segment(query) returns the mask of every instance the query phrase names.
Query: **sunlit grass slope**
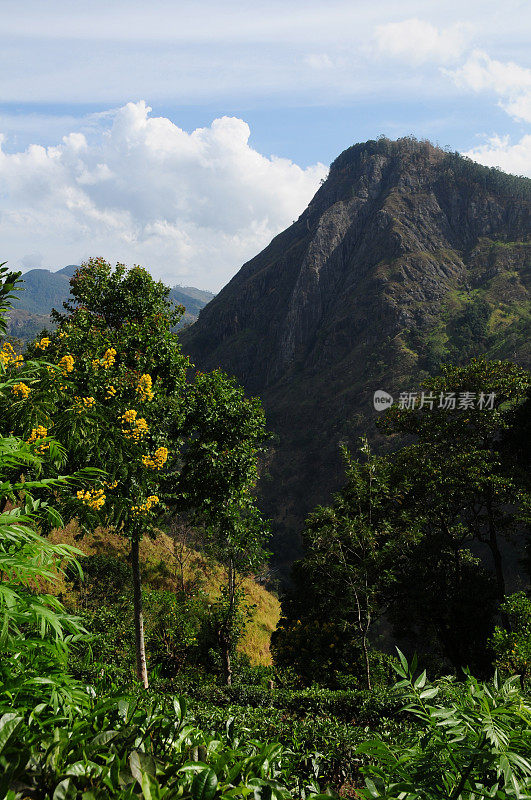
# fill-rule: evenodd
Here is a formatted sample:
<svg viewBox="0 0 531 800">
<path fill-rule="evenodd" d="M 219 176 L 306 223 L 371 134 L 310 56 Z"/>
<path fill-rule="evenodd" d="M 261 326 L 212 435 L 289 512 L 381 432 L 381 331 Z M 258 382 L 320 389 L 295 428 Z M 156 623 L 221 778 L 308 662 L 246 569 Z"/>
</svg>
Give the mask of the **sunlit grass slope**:
<svg viewBox="0 0 531 800">
<path fill-rule="evenodd" d="M 248 603 L 255 606 L 252 620 L 248 625 L 239 649 L 248 656 L 252 664 L 266 665 L 272 663 L 269 646 L 271 634 L 278 622 L 280 614 L 280 604 L 277 598 L 252 579 L 243 579 Z M 140 555 L 144 580 L 146 584 L 155 588 L 174 589 L 177 585 L 177 566 L 173 553 L 173 543 L 170 537 L 162 532 L 155 541 L 144 537 L 140 547 Z M 67 543 L 78 547 L 85 555 L 104 554 L 127 557 L 128 544 L 125 538 L 102 529 L 98 529 L 78 540 L 74 539 L 79 530 L 75 523 L 71 523 L 64 529 L 53 531 L 50 538 L 55 542 Z M 219 588 L 223 580 L 223 570 L 218 566 L 209 564 L 198 554 L 191 551 L 191 561 L 195 562 L 195 568 L 203 581 L 203 590 L 212 599 L 219 595 Z M 189 563 L 183 570 L 186 581 L 192 577 L 192 568 Z"/>
</svg>

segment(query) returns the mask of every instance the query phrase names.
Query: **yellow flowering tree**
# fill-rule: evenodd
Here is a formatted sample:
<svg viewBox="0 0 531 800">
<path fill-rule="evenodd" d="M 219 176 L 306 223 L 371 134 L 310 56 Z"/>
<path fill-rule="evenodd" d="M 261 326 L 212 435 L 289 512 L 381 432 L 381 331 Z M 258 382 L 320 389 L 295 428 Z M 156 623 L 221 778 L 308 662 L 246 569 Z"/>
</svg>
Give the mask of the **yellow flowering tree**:
<svg viewBox="0 0 531 800">
<path fill-rule="evenodd" d="M 54 312 L 58 330 L 43 336 L 29 348 L 27 355 L 45 358 L 46 369 L 29 388 L 30 394 L 23 399 L 24 390 L 18 387 L 20 405 L 44 395 L 49 398 L 48 413 L 38 421 L 27 415 L 23 417 L 29 438 L 45 447 L 48 432 L 66 448 L 68 471 L 92 466 L 106 471 L 105 480 L 78 491 L 74 499 L 83 526 L 105 524 L 126 535 L 131 542 L 137 669 L 138 678 L 147 689 L 148 680 L 144 641 L 139 556 L 139 544 L 143 534 L 154 536 L 169 514 L 180 509 L 199 509 L 206 521 L 214 520 L 221 509 L 249 503 L 249 492 L 256 479 L 257 454 L 265 438 L 264 417 L 258 400 L 245 398 L 241 387 L 220 372 L 191 375 L 191 366 L 172 331 L 183 310 L 172 308 L 168 298 L 169 290 L 142 268 L 118 265 L 114 271 L 104 259 L 91 259 L 71 278 L 72 301 L 65 304 L 65 313 Z M 14 426 L 21 421 L 6 408 Z"/>
</svg>

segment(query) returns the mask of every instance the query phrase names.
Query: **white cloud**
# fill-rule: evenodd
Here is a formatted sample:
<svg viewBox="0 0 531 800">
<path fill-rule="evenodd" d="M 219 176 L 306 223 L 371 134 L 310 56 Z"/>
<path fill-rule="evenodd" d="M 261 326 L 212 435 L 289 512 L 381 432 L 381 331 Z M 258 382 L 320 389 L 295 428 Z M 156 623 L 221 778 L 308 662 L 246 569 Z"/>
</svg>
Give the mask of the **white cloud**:
<svg viewBox="0 0 531 800">
<path fill-rule="evenodd" d="M 476 49 L 470 55 L 461 67 L 449 73 L 454 79 L 457 85 L 471 88 L 476 91 L 491 90 L 501 95 L 506 95 L 526 89 L 531 89 L 531 70 L 522 67 L 512 62 L 504 63 L 491 58 L 484 51 Z"/>
<path fill-rule="evenodd" d="M 380 54 L 390 57 L 400 58 L 414 64 L 418 64 L 430 61 L 441 63 L 449 63 L 454 61 L 463 53 L 468 36 L 468 30 L 467 26 L 457 23 L 447 28 L 440 30 L 429 22 L 416 18 L 377 26 L 375 33 L 376 46 Z"/>
<path fill-rule="evenodd" d="M 323 70 L 327 70 L 334 67 L 334 63 L 328 54 L 324 53 L 314 53 L 308 55 L 304 57 L 304 63 L 311 67 L 312 69 Z"/>
<path fill-rule="evenodd" d="M 517 119 L 531 122 L 531 70 L 520 66 L 512 62 L 503 62 L 491 58 L 483 50 L 474 50 L 461 67 L 448 73 L 459 87 L 471 89 L 476 92 L 489 91 L 493 92 L 500 97 L 500 105 L 509 114 Z"/>
<path fill-rule="evenodd" d="M 495 136 L 488 138 L 484 144 L 470 150 L 463 154 L 476 161 L 490 167 L 499 167 L 504 171 L 518 175 L 525 175 L 531 178 L 531 135 L 525 135 L 516 144 L 512 144 L 509 136 Z"/>
<path fill-rule="evenodd" d="M 31 146 L 24 152 L 9 154 L 0 150 L 0 234 L 2 241 L 2 258 L 15 266 L 28 253 L 39 253 L 39 261 L 51 265 L 74 263 L 90 255 L 102 255 L 111 260 L 142 263 L 170 283 L 185 282 L 218 290 L 247 259 L 253 256 L 305 209 L 327 169 L 321 164 L 303 169 L 286 158 L 265 157 L 248 145 L 249 127 L 242 119 L 226 117 L 214 120 L 210 126 L 187 133 L 165 117 L 149 117 L 150 108 L 142 101 L 120 107 L 102 128 L 89 134 L 71 133 L 54 147 Z"/>
</svg>

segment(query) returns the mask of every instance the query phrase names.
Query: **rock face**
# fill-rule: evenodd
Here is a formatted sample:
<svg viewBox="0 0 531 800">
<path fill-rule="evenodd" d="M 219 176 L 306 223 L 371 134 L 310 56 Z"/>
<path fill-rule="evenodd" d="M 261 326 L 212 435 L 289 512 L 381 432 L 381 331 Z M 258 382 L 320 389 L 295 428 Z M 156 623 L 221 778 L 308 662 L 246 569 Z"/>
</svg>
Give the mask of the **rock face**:
<svg viewBox="0 0 531 800">
<path fill-rule="evenodd" d="M 424 142 L 408 139 L 393 142 L 384 139 L 353 146 L 341 154 L 331 166 L 329 176 L 299 219 L 242 268 L 218 296 L 201 311 L 198 322 L 183 334 L 183 346 L 198 366 L 205 370 L 219 366 L 238 377 L 250 392 L 261 395 L 276 439 L 261 490 L 266 512 L 276 520 L 276 552 L 282 562 L 289 561 L 297 551 L 297 531 L 305 514 L 318 502 L 326 501 L 341 479 L 340 440 L 355 448 L 357 437 L 365 431 L 377 439 L 371 394 L 380 387 L 395 395 L 402 389 L 414 390 L 420 379 L 446 361 L 461 361 L 482 352 L 492 357 L 508 357 L 529 365 L 529 310 L 531 181 L 486 168 Z"/>
</svg>

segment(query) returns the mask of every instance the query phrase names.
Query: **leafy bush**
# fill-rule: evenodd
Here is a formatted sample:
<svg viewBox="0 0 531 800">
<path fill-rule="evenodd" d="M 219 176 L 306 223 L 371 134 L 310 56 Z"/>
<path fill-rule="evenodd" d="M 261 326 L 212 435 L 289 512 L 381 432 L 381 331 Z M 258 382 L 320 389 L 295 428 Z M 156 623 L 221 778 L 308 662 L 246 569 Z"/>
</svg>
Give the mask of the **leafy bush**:
<svg viewBox="0 0 531 800">
<path fill-rule="evenodd" d="M 345 690 L 335 691 L 320 687 L 300 690 L 278 689 L 270 689 L 255 685 L 236 684 L 230 687 L 221 687 L 213 683 L 205 683 L 201 681 L 194 685 L 187 683 L 186 688 L 187 694 L 202 702 L 213 703 L 220 706 L 246 706 L 256 709 L 277 709 L 291 715 L 301 718 L 308 716 L 329 717 L 362 725 L 375 723 L 385 718 L 399 718 L 403 704 L 401 694 L 393 689 L 367 690 Z M 158 685 L 169 693 L 178 687 L 183 692 L 185 688 L 178 681 Z"/>
<path fill-rule="evenodd" d="M 269 709 L 265 714 L 263 709 L 232 705 L 224 708 L 207 703 L 190 701 L 190 712 L 198 726 L 207 731 L 214 732 L 222 726 L 227 718 L 231 719 L 242 735 L 267 741 L 279 741 L 289 753 L 289 765 L 292 785 L 296 790 L 295 796 L 299 796 L 305 786 L 317 785 L 340 788 L 344 783 L 362 785 L 360 770 L 364 758 L 356 755 L 356 747 L 367 738 L 369 728 L 329 718 L 312 715 L 297 717 L 279 709 Z M 401 726 L 391 722 L 380 727 L 382 735 L 397 735 Z"/>
<path fill-rule="evenodd" d="M 221 725 L 214 735 L 204 733 L 187 719 L 185 700 L 176 698 L 170 703 L 151 702 L 144 697 L 135 699 L 128 697 L 92 702 L 89 709 L 72 721 L 53 713 L 53 709 L 45 703 L 33 708 L 6 709 L 4 696 L 0 703 L 0 743 L 3 772 L 0 782 L 1 797 L 22 797 L 38 789 L 40 798 L 98 800 L 105 798 L 145 798 L 151 800 L 162 798 L 190 797 L 196 800 L 211 800 L 222 797 L 243 797 L 253 793 L 257 797 L 289 798 L 293 779 L 288 753 L 277 743 L 260 743 L 245 730 L 237 730 L 233 720 Z M 307 797 L 319 794 L 315 781 L 305 788 L 296 782 L 298 792 Z"/>
<path fill-rule="evenodd" d="M 500 607 L 500 611 L 508 617 L 510 625 L 510 631 L 500 627 L 496 627 L 490 643 L 495 653 L 495 664 L 503 675 L 519 675 L 523 685 L 528 686 L 531 679 L 530 671 L 531 667 L 531 598 L 527 597 L 524 592 L 518 592 L 506 598 Z"/>
<path fill-rule="evenodd" d="M 425 671 L 414 679 L 415 663 L 410 668 L 401 653 L 401 665 L 395 669 L 402 680 L 396 686 L 406 691 L 407 711 L 417 723 L 414 727 L 409 727 L 398 741 L 392 743 L 380 737 L 362 743 L 357 750 L 357 754 L 371 758 L 372 762 L 361 769 L 366 776 L 366 788 L 361 795 L 367 799 L 386 798 L 390 800 L 462 800 L 526 798 L 531 797 L 531 707 L 520 691 L 516 676 L 502 683 L 496 675 L 492 684 L 481 683 L 468 674 L 461 691 L 455 693 L 452 700 L 444 702 L 439 697 L 441 686 L 446 684 L 446 691 L 451 690 L 448 682 L 428 684 Z"/>
</svg>

